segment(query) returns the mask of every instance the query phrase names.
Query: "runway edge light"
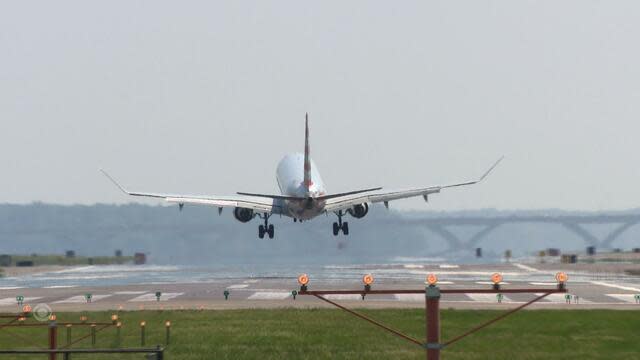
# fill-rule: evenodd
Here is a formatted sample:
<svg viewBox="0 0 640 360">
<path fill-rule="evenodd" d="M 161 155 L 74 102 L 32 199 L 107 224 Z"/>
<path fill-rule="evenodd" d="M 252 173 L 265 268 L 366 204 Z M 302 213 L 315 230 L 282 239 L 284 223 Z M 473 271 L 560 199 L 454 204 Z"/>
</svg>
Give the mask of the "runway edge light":
<svg viewBox="0 0 640 360">
<path fill-rule="evenodd" d="M 499 273 L 493 273 L 491 277 L 491 282 L 492 280 L 494 290 L 499 290 L 500 288 L 500 283 L 502 282 L 503 278 L 503 276 Z"/>
<path fill-rule="evenodd" d="M 364 284 L 364 292 L 362 295 L 362 299 L 363 301 L 365 297 L 365 293 L 370 291 L 371 289 L 371 285 L 374 281 L 374 278 L 372 274 L 367 274 L 363 276 L 362 280 Z"/>
<path fill-rule="evenodd" d="M 555 276 L 556 279 L 558 283 L 558 289 L 564 289 L 565 285 L 565 284 L 568 280 L 568 276 L 566 273 L 562 272 L 558 272 Z"/>
<path fill-rule="evenodd" d="M 428 275 L 426 278 L 426 283 L 430 286 L 434 286 L 436 285 L 438 280 L 436 275 L 434 274 L 428 274 Z"/>
<path fill-rule="evenodd" d="M 309 281 L 309 278 L 307 274 L 302 274 L 298 276 L 298 282 L 301 286 L 300 291 L 302 292 L 306 292 L 307 290 L 307 285 Z"/>
</svg>

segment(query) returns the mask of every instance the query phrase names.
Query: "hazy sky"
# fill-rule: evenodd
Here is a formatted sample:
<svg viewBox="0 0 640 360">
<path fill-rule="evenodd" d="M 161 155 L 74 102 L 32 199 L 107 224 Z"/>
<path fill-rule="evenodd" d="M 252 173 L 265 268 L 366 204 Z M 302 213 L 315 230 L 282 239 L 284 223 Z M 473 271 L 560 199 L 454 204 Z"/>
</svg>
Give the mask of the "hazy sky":
<svg viewBox="0 0 640 360">
<path fill-rule="evenodd" d="M 485 184 L 465 189 L 453 189 L 434 196 L 428 206 L 420 199 L 392 203 L 395 208 L 435 209 L 502 208 L 622 209 L 640 206 L 640 142 L 640 4 L 636 1 L 472 1 L 171 1 L 6 1 L 0 10 L 0 202 L 21 203 L 40 201 L 62 203 L 130 202 L 97 171 L 102 166 L 134 190 L 223 195 L 237 191 L 276 192 L 275 165 L 285 153 L 303 151 L 304 113 L 310 112 L 312 154 L 331 193 L 373 186 L 396 188 L 442 184 L 478 176 L 503 153 L 507 158 Z"/>
</svg>

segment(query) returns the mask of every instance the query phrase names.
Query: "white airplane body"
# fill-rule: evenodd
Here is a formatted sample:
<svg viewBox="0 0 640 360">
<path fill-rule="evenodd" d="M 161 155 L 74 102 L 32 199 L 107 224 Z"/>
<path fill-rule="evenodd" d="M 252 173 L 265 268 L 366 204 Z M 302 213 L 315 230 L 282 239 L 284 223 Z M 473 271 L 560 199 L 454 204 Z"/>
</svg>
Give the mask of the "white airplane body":
<svg viewBox="0 0 640 360">
<path fill-rule="evenodd" d="M 483 176 L 476 180 L 440 186 L 435 186 L 387 192 L 379 188 L 366 189 L 336 194 L 328 194 L 318 170 L 310 156 L 308 118 L 305 122 L 305 152 L 286 155 L 277 165 L 276 178 L 280 192 L 279 195 L 248 193 L 239 192 L 234 197 L 177 195 L 128 191 L 103 170 L 102 172 L 127 195 L 157 198 L 161 198 L 168 202 L 179 204 L 181 210 L 184 204 L 200 204 L 218 207 L 220 213 L 224 207 L 234 207 L 234 217 L 239 221 L 245 223 L 257 216 L 264 220 L 264 225 L 259 226 L 258 234 L 261 239 L 265 235 L 274 238 L 274 226 L 268 223 L 270 216 L 276 214 L 291 217 L 295 221 L 312 219 L 322 214 L 335 213 L 338 217 L 338 222 L 333 222 L 333 234 L 337 236 L 341 230 L 347 236 L 349 232 L 348 222 L 342 222 L 342 217 L 347 213 L 356 218 L 363 218 L 368 212 L 369 204 L 383 202 L 387 208 L 389 201 L 412 197 L 421 196 L 427 201 L 430 194 L 439 193 L 442 189 L 470 185 L 481 182 L 497 165 L 502 159 L 498 160 Z"/>
</svg>

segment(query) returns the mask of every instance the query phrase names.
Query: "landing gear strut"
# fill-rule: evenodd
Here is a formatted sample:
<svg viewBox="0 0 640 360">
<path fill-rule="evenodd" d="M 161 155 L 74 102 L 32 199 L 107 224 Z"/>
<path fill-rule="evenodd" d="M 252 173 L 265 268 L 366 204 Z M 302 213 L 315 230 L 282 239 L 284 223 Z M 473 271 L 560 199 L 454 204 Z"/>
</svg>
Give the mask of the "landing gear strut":
<svg viewBox="0 0 640 360">
<path fill-rule="evenodd" d="M 348 222 L 343 222 L 342 219 L 343 214 L 342 209 L 335 214 L 338 216 L 338 222 L 334 222 L 333 225 L 333 232 L 334 236 L 336 236 L 340 233 L 341 229 L 344 235 L 348 235 L 349 231 Z"/>
<path fill-rule="evenodd" d="M 273 240 L 274 234 L 274 228 L 273 224 L 268 224 L 268 220 L 271 215 L 267 213 L 264 213 L 264 215 L 260 216 L 264 221 L 264 225 L 260 225 L 258 231 L 258 235 L 260 239 L 264 238 L 265 234 L 268 234 L 269 238 Z"/>
</svg>

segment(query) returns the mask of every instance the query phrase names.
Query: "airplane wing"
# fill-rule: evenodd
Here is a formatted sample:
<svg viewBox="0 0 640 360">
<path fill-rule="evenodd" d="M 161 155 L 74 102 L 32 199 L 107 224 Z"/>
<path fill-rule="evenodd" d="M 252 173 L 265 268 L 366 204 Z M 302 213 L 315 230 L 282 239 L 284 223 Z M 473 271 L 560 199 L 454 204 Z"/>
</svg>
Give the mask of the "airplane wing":
<svg viewBox="0 0 640 360">
<path fill-rule="evenodd" d="M 502 161 L 503 157 L 493 164 L 479 179 L 447 185 L 435 186 L 397 191 L 381 192 L 372 193 L 361 195 L 340 197 L 327 200 L 325 207 L 326 212 L 334 212 L 342 210 L 346 210 L 356 205 L 366 203 L 376 203 L 383 202 L 388 208 L 388 202 L 395 200 L 419 196 L 423 196 L 427 200 L 429 194 L 439 193 L 442 189 L 465 186 L 476 184 L 484 180 L 497 165 Z"/>
<path fill-rule="evenodd" d="M 117 186 L 124 193 L 131 196 L 159 198 L 171 203 L 183 204 L 198 204 L 215 206 L 219 208 L 228 207 L 236 207 L 250 209 L 260 212 L 272 213 L 277 212 L 280 207 L 274 203 L 274 199 L 260 198 L 255 197 L 238 195 L 234 196 L 205 196 L 183 195 L 138 192 L 129 191 L 122 186 L 104 170 L 100 170 L 103 174 Z"/>
</svg>

